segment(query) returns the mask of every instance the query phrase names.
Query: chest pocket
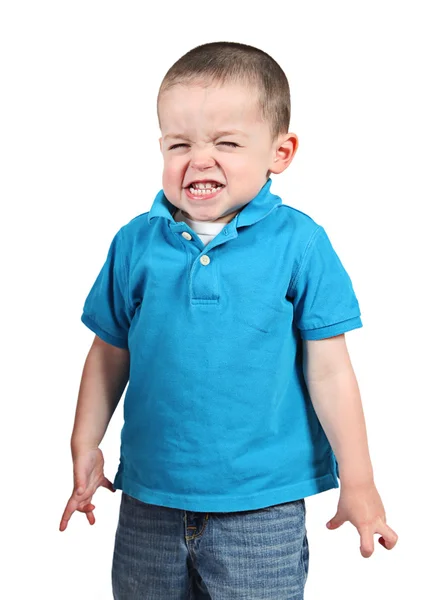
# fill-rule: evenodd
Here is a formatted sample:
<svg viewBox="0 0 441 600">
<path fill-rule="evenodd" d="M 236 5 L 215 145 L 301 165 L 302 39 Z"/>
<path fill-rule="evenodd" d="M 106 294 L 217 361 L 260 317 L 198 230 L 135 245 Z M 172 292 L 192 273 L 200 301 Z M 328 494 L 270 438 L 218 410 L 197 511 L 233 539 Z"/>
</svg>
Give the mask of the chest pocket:
<svg viewBox="0 0 441 600">
<path fill-rule="evenodd" d="M 276 308 L 276 307 L 268 302 L 257 300 L 251 306 L 247 305 L 247 310 L 238 310 L 236 317 L 238 321 L 264 334 L 275 333 L 284 327 L 292 325 L 293 313 L 293 305 L 287 300 L 286 304 Z"/>
</svg>

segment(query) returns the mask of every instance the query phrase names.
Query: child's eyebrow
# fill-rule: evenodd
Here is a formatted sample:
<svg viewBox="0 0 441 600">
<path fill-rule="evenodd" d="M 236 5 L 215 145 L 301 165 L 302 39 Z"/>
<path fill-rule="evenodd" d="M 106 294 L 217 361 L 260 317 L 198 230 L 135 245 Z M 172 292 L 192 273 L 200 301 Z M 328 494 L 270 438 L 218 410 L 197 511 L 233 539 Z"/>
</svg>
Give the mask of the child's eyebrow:
<svg viewBox="0 0 441 600">
<path fill-rule="evenodd" d="M 238 134 L 246 137 L 246 133 L 239 130 L 231 130 L 227 131 L 219 131 L 215 133 L 215 138 L 231 135 L 238 135 Z"/>
<path fill-rule="evenodd" d="M 216 139 L 220 137 L 231 135 L 238 135 L 236 134 L 242 135 L 246 137 L 245 133 L 239 130 L 230 130 L 228 131 L 219 131 L 214 133 L 214 139 Z M 186 135 L 178 133 L 170 133 L 172 134 L 168 134 L 164 137 L 164 141 L 165 140 L 169 138 L 179 139 L 183 139 L 187 141 L 191 141 L 190 140 Z"/>
</svg>

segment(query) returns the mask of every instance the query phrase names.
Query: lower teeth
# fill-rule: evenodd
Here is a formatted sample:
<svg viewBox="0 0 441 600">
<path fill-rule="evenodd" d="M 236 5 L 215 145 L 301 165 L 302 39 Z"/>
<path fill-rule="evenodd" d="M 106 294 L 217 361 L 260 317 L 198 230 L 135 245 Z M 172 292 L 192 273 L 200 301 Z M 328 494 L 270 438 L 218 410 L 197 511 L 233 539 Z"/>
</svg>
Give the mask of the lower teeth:
<svg viewBox="0 0 441 600">
<path fill-rule="evenodd" d="M 222 187 L 223 186 L 219 186 L 214 188 L 209 189 L 205 188 L 205 191 L 200 190 L 192 188 L 190 188 L 190 192 L 195 195 L 205 195 L 213 192 L 216 191 Z"/>
</svg>

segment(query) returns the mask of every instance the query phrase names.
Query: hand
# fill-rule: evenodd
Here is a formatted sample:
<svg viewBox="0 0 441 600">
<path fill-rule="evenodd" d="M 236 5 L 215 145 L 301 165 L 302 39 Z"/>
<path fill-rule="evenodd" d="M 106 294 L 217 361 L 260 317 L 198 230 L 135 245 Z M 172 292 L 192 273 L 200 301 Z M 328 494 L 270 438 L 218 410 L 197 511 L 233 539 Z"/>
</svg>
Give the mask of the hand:
<svg viewBox="0 0 441 600">
<path fill-rule="evenodd" d="M 374 551 L 374 533 L 382 534 L 378 541 L 385 548 L 389 550 L 395 546 L 398 540 L 398 536 L 386 523 L 386 517 L 384 507 L 375 485 L 372 481 L 370 484 L 352 486 L 342 484 L 338 506 L 336 515 L 327 523 L 327 527 L 332 530 L 336 529 L 341 526 L 344 522 L 349 521 L 356 527 L 360 535 L 361 540 L 360 551 L 364 558 L 370 557 Z"/>
<path fill-rule="evenodd" d="M 64 531 L 67 527 L 70 518 L 76 510 L 85 513 L 88 520 L 92 526 L 95 522 L 95 517 L 93 513 L 95 507 L 91 502 L 93 495 L 98 487 L 102 486 L 113 492 L 116 492 L 111 482 L 105 477 L 103 472 L 104 462 L 103 454 L 99 448 L 95 448 L 76 455 L 73 463 L 74 471 L 74 488 L 71 496 L 67 504 L 61 519 L 59 530 Z"/>
</svg>

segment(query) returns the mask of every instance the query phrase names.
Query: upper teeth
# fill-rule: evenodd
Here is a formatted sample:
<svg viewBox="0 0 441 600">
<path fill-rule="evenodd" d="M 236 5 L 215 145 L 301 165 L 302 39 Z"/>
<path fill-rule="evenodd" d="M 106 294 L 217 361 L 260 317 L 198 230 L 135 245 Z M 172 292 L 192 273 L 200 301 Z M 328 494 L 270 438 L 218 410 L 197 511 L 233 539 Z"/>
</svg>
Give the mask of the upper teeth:
<svg viewBox="0 0 441 600">
<path fill-rule="evenodd" d="M 214 183 L 215 182 L 211 183 L 212 182 L 207 183 L 201 182 L 197 182 L 199 183 L 193 183 L 191 184 L 191 188 L 198 189 L 210 189 L 218 186 L 222 184 Z"/>
</svg>

